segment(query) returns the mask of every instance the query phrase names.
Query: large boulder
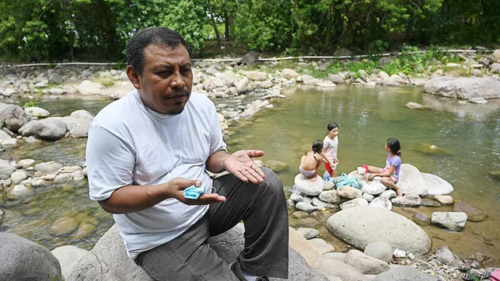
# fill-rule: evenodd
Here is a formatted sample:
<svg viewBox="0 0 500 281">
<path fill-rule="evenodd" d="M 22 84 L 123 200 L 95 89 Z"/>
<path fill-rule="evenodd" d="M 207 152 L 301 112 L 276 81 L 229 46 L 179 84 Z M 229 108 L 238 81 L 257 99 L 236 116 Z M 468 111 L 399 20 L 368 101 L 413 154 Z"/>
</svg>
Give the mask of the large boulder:
<svg viewBox="0 0 500 281">
<path fill-rule="evenodd" d="M 422 176 L 425 183 L 427 187 L 427 194 L 432 195 L 440 195 L 452 193 L 454 190 L 453 186 L 445 180 L 438 176 L 433 174 L 423 173 L 421 173 Z"/>
<path fill-rule="evenodd" d="M 248 66 L 252 66 L 258 62 L 259 58 L 259 53 L 255 51 L 251 51 L 246 54 L 246 55 L 242 57 L 242 62 L 246 64 Z"/>
<path fill-rule="evenodd" d="M 115 280 L 132 281 L 136 280 L 147 281 L 152 280 L 141 267 L 137 266 L 132 259 L 127 256 L 122 239 L 119 234 L 118 227 L 114 224 L 97 243 L 91 251 L 81 259 L 79 263 L 74 268 L 67 281 L 80 281 L 84 280 L 93 281 L 102 281 Z M 235 261 L 240 252 L 244 248 L 243 229 L 239 227 L 236 227 L 223 234 L 209 239 L 210 245 L 225 262 L 228 263 Z M 326 281 L 327 279 L 307 264 L 303 257 L 294 250 L 290 248 L 289 253 L 289 280 L 305 280 Z M 270 280 L 279 280 L 274 278 L 270 278 Z"/>
<path fill-rule="evenodd" d="M 83 95 L 96 95 L 100 94 L 102 89 L 103 89 L 103 85 L 99 83 L 92 82 L 88 80 L 83 80 L 77 87 L 76 85 L 76 90 Z"/>
<path fill-rule="evenodd" d="M 374 275 L 390 270 L 388 263 L 373 257 L 367 255 L 357 250 L 350 250 L 347 254 L 345 258 L 345 263 L 352 266 L 364 274 L 369 274 Z"/>
<path fill-rule="evenodd" d="M 0 232 L 0 280 L 39 280 L 43 281 L 60 280 L 61 276 L 61 268 L 59 263 L 55 256 L 47 249 L 40 245 L 14 234 Z"/>
<path fill-rule="evenodd" d="M 447 97 L 465 99 L 469 100 L 475 98 L 482 98 L 487 99 L 496 98 L 500 98 L 500 80 L 492 78 L 470 77 L 465 78 L 443 77 L 436 77 L 426 82 L 424 86 L 424 92 Z"/>
<path fill-rule="evenodd" d="M 462 231 L 465 227 L 467 219 L 467 214 L 463 212 L 434 212 L 433 214 L 432 212 L 431 223 L 435 224 L 441 227 L 456 231 Z"/>
<path fill-rule="evenodd" d="M 398 266 L 376 276 L 372 281 L 438 281 L 442 280 L 439 277 L 431 275 L 416 269 L 410 266 Z"/>
<path fill-rule="evenodd" d="M 361 206 L 359 207 L 346 209 L 336 213 L 327 220 L 327 228 L 336 236 L 348 243 L 360 249 L 364 249 L 369 243 L 377 241 L 383 241 L 389 243 L 392 247 L 404 250 L 416 254 L 424 254 L 430 249 L 431 241 L 428 235 L 416 224 L 402 215 L 380 208 L 376 208 L 368 206 Z"/>
<path fill-rule="evenodd" d="M 401 165 L 400 172 L 400 177 L 398 182 L 398 186 L 401 187 L 403 193 L 408 194 L 417 194 L 422 196 L 427 194 L 428 190 L 428 187 L 422 175 L 418 169 L 414 166 L 410 164 L 405 163 Z"/>
<path fill-rule="evenodd" d="M 65 136 L 67 129 L 66 124 L 58 119 L 48 118 L 49 119 L 37 120 L 28 122 L 24 126 L 19 129 L 19 131 L 22 135 L 26 137 L 30 136 L 34 136 L 41 139 L 50 140 L 57 140 L 62 138 Z"/>
<path fill-rule="evenodd" d="M 21 107 L 15 105 L 11 105 L 1 104 L 0 109 L 0 123 L 3 123 L 5 127 L 12 131 L 16 132 L 24 125 L 29 121 L 29 117 Z"/>
</svg>

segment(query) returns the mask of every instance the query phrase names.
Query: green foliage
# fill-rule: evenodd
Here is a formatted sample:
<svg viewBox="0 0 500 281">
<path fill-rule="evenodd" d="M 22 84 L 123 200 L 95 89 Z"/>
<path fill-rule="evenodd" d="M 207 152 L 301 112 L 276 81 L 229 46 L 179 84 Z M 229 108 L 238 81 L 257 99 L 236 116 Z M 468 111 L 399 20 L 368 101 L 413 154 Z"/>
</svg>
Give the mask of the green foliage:
<svg viewBox="0 0 500 281">
<path fill-rule="evenodd" d="M 31 102 L 27 102 L 22 106 L 23 108 L 36 107 L 39 103 L 36 101 L 29 101 Z"/>
<path fill-rule="evenodd" d="M 389 47 L 398 48 L 404 43 L 414 45 L 451 44 L 470 44 L 491 45 L 500 44 L 500 0 L 414 0 L 410 1 L 392 0 L 316 0 L 310 1 L 288 0 L 110 0 L 28 0 L 18 1 L 0 0 L 0 9 L 5 12 L 0 15 L 0 60 L 33 61 L 51 61 L 55 59 L 104 60 L 110 61 L 123 60 L 125 47 L 131 36 L 141 29 L 153 26 L 167 26 L 182 34 L 195 50 L 202 50 L 206 40 L 217 40 L 217 46 L 242 46 L 261 51 L 282 52 L 287 55 L 314 54 L 332 55 L 334 51 L 344 47 L 375 55 L 389 51 Z M 414 57 L 408 55 L 386 68 L 410 71 L 416 63 L 424 66 L 429 63 L 424 56 Z M 452 61 L 457 58 L 444 55 L 437 60 Z"/>
</svg>

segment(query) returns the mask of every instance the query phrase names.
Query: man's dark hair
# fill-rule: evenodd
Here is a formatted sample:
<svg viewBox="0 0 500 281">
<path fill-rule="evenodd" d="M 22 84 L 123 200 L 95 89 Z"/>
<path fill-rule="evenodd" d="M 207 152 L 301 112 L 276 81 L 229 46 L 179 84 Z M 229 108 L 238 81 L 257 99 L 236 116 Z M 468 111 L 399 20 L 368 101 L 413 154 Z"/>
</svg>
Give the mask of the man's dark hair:
<svg viewBox="0 0 500 281">
<path fill-rule="evenodd" d="M 150 27 L 152 28 L 143 29 L 138 32 L 132 37 L 127 46 L 126 53 L 127 64 L 131 66 L 142 76 L 144 64 L 144 49 L 151 44 L 156 44 L 172 48 L 176 48 L 180 44 L 186 48 L 190 57 L 191 57 L 191 49 L 187 42 L 176 32 L 166 27 Z"/>
</svg>

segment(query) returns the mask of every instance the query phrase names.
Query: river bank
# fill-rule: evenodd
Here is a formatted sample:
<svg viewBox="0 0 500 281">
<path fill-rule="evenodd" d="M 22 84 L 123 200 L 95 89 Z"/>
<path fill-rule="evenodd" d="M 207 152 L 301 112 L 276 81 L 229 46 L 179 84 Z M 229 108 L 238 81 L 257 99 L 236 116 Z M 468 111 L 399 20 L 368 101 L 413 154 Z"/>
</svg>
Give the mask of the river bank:
<svg viewBox="0 0 500 281">
<path fill-rule="evenodd" d="M 229 139 L 234 132 L 233 128 L 239 124 L 247 122 L 254 122 L 249 118 L 261 109 L 272 108 L 274 101 L 286 98 L 286 91 L 281 91 L 286 87 L 299 84 L 312 85 L 324 91 L 332 90 L 334 86 L 325 79 L 318 79 L 306 74 L 300 74 L 301 70 L 283 69 L 277 70 L 267 65 L 262 66 L 259 70 L 251 70 L 245 67 L 229 65 L 232 69 L 218 63 L 214 64 L 200 62 L 196 74 L 198 81 L 194 89 L 205 93 L 217 101 L 217 106 L 222 117 L 220 119 Z M 115 98 L 119 97 L 121 93 L 126 93 L 127 89 L 120 92 L 122 86 L 126 87 L 124 82 L 115 77 L 124 74 L 117 71 L 107 70 L 94 73 L 96 79 L 105 79 L 103 77 L 113 77 L 114 85 L 99 91 Z M 68 83 L 63 86 L 57 86 L 55 89 L 68 89 L 68 93 L 61 95 L 54 94 L 54 88 L 40 88 L 43 94 L 54 101 L 64 100 L 66 96 L 79 97 L 81 93 L 86 93 L 84 89 L 72 92 Z M 368 82 L 360 83 L 355 79 L 364 79 L 351 77 L 343 80 L 344 82 L 373 87 L 384 84 L 383 73 L 380 72 L 373 77 L 371 72 L 367 77 Z M 36 99 L 36 95 L 31 91 L 13 94 L 9 97 L 14 101 Z M 18 140 L 20 145 L 31 137 L 15 135 L 14 139 Z M 421 81 L 407 76 L 406 80 L 398 75 L 404 81 L 398 84 L 413 83 L 410 81 Z M 65 133 L 62 137 L 65 141 L 69 136 L 77 137 L 69 130 L 69 134 Z M 89 83 L 78 83 L 76 79 L 72 87 L 84 86 Z M 296 68 L 310 68 L 306 63 Z M 75 234 L 76 228 L 69 232 L 70 237 Z M 6 146 L 7 152 L 16 149 Z M 37 159 L 37 161 L 47 161 L 52 159 Z M 391 81 L 400 79 L 389 76 Z M 12 183 L 5 190 L 11 191 Z M 491 101 L 486 106 L 495 105 Z M 80 124 L 85 124 L 87 120 L 82 120 Z M 65 117 L 71 117 L 70 111 Z M 66 130 L 70 129 L 67 122 Z M 43 134 L 36 137 L 44 138 Z M 429 77 L 417 79 L 431 79 Z M 80 167 L 84 168 L 83 162 Z M 375 86 L 370 82 L 375 82 Z M 13 159 L 17 161 L 22 159 Z M 30 74 L 26 74 L 28 78 Z"/>
</svg>

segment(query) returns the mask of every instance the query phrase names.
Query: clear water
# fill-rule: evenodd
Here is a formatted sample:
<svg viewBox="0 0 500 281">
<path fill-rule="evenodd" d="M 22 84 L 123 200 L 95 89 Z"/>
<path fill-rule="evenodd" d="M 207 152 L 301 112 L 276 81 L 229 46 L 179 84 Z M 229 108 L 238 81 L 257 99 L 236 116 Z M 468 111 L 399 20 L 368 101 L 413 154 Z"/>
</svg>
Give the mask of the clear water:
<svg viewBox="0 0 500 281">
<path fill-rule="evenodd" d="M 231 151 L 242 149 L 263 149 L 266 153 L 262 160 L 278 160 L 289 164 L 290 169 L 279 174 L 286 188 L 293 185 L 293 180 L 298 172 L 300 158 L 311 146 L 315 139 L 323 140 L 327 133 L 327 123 L 334 121 L 340 125 L 339 142 L 339 160 L 338 173 L 349 173 L 363 164 L 384 166 L 387 155 L 384 149 L 385 142 L 390 136 L 399 139 L 402 145 L 402 160 L 417 167 L 422 172 L 433 173 L 450 182 L 456 188 L 453 197 L 485 210 L 489 218 L 480 223 L 468 222 L 464 232 L 451 232 L 432 226 L 423 227 L 433 241 L 433 249 L 446 245 L 463 258 L 479 251 L 491 257 L 500 257 L 500 181 L 494 179 L 488 172 L 500 170 L 500 101 L 491 101 L 486 105 L 459 104 L 456 100 L 423 94 L 421 88 L 415 87 L 379 88 L 351 87 L 347 86 L 323 91 L 312 88 L 289 90 L 287 100 L 279 102 L 273 110 L 260 112 L 250 120 L 241 124 L 227 140 Z M 394 207 L 395 211 L 410 218 L 416 210 L 430 217 L 433 211 L 452 211 L 452 207 L 429 208 L 423 207 L 417 209 Z M 321 231 L 322 237 L 334 244 L 338 250 L 346 249 L 346 245 L 337 240 L 323 227 Z M 422 145 L 435 145 L 447 152 L 447 155 L 433 155 L 419 149 Z M 413 110 L 405 106 L 410 101 L 434 107 L 429 110 Z M 500 265 L 500 260 L 490 260 L 491 264 Z M 297 222 L 290 216 L 292 226 Z"/>
<path fill-rule="evenodd" d="M 333 89 L 298 88 L 286 90 L 287 100 L 276 101 L 274 109 L 261 111 L 251 119 L 241 121 L 231 126 L 226 138 L 230 151 L 242 149 L 263 149 L 266 153 L 262 161 L 273 159 L 287 163 L 291 168 L 279 174 L 287 188 L 293 185 L 293 179 L 298 172 L 300 157 L 308 150 L 315 139 L 323 139 L 327 132 L 327 123 L 334 121 L 340 124 L 338 173 L 349 172 L 363 164 L 384 166 L 386 155 L 383 145 L 387 138 L 394 137 L 401 141 L 403 162 L 412 164 L 422 171 L 439 175 L 455 187 L 454 200 L 462 200 L 484 210 L 489 217 L 483 222 L 478 223 L 468 222 L 464 232 L 451 232 L 432 226 L 423 227 L 433 241 L 433 249 L 446 245 L 463 258 L 479 251 L 491 257 L 498 257 L 500 250 L 500 181 L 490 176 L 489 171 L 500 171 L 500 101 L 491 101 L 486 105 L 460 104 L 455 100 L 423 94 L 420 87 L 374 88 L 340 86 Z M 22 235 L 51 249 L 60 245 L 69 244 L 90 249 L 113 223 L 112 217 L 101 209 L 98 204 L 88 199 L 88 189 L 86 181 L 36 188 L 34 196 L 23 202 L 9 201 L 1 208 L 5 211 L 4 223 L 0 229 Z M 83 164 L 86 139 L 65 139 L 41 144 L 25 144 L 0 153 L 0 158 L 17 160 L 31 158 L 43 161 L 56 160 L 66 165 Z M 48 231 L 50 224 L 59 217 L 76 215 L 95 218 L 98 222 L 95 232 L 84 239 L 74 240 L 70 237 L 53 237 Z M 107 104 L 109 100 L 82 99 L 41 101 L 39 105 L 60 116 L 68 115 L 74 110 L 85 109 L 94 114 Z M 393 210 L 410 218 L 415 209 L 430 216 L 433 211 L 451 211 L 453 207 L 441 207 L 437 209 L 422 207 L 416 209 L 397 207 Z M 320 227 L 321 235 L 340 251 L 345 250 L 347 246 L 330 234 L 325 227 Z M 422 145 L 435 145 L 447 152 L 447 155 L 436 155 L 423 152 L 418 148 Z M 406 103 L 411 101 L 432 106 L 431 110 L 414 110 L 406 108 Z M 489 265 L 500 265 L 499 260 L 491 259 Z M 290 225 L 296 225 L 296 220 L 290 217 Z M 221 99 L 215 103 L 229 103 Z M 327 212 L 320 217 L 328 217 Z M 235 106 L 242 103 L 236 100 Z M 22 105 L 25 101 L 16 101 Z"/>
</svg>

